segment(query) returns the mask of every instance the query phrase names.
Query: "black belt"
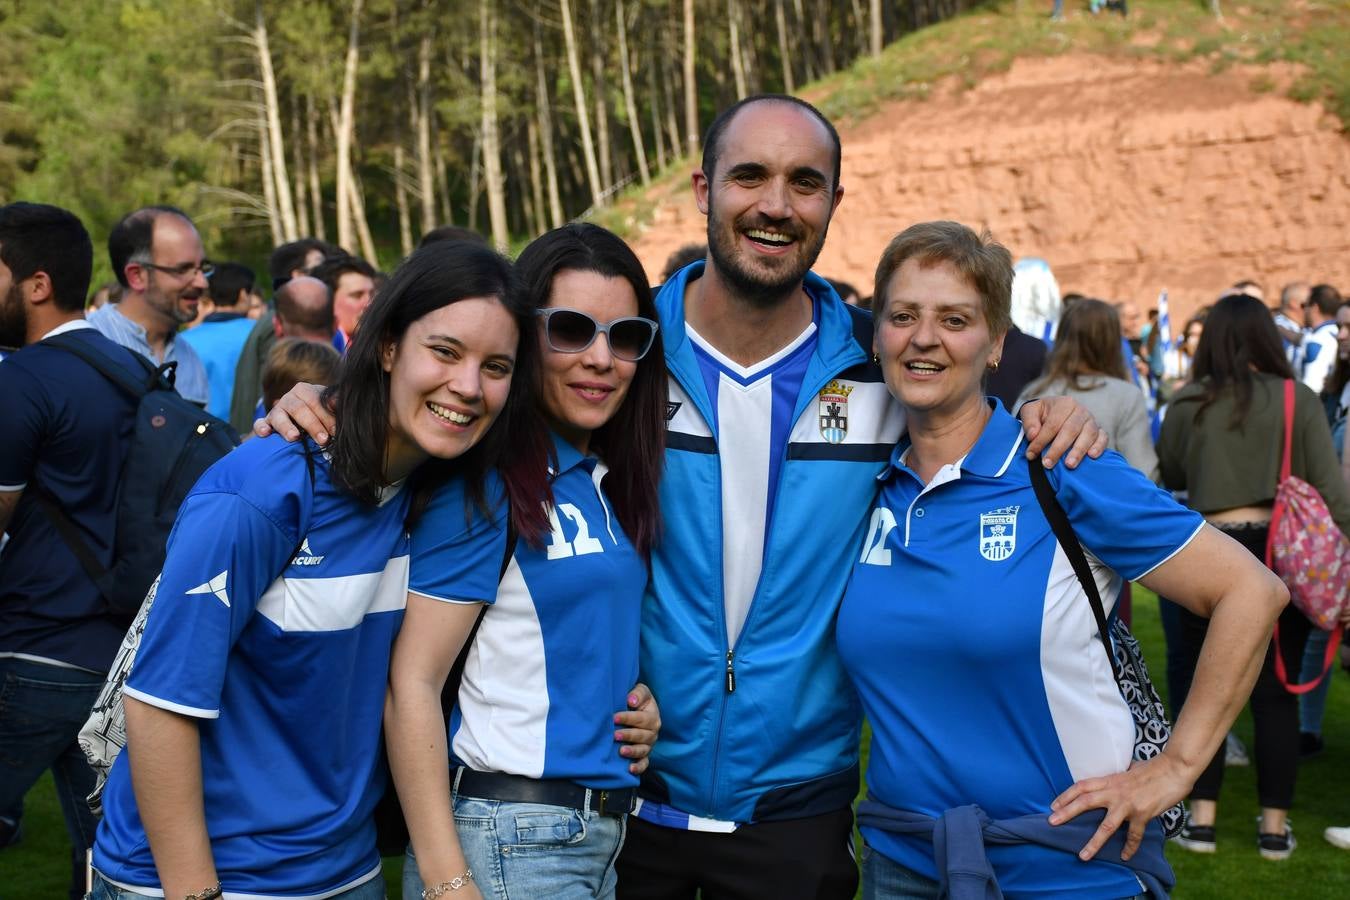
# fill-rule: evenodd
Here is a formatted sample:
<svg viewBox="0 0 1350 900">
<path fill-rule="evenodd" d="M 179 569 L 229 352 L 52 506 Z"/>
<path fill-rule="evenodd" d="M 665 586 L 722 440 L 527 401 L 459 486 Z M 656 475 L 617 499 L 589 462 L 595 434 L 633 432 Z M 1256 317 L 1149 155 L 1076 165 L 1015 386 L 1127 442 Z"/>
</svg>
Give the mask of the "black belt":
<svg viewBox="0 0 1350 900">
<path fill-rule="evenodd" d="M 552 805 L 617 817 L 631 813 L 635 804 L 636 789 L 590 789 L 570 781 L 537 779 L 509 774 L 478 771 L 465 767 L 452 770 L 452 780 L 456 794 L 480 799 Z"/>
</svg>

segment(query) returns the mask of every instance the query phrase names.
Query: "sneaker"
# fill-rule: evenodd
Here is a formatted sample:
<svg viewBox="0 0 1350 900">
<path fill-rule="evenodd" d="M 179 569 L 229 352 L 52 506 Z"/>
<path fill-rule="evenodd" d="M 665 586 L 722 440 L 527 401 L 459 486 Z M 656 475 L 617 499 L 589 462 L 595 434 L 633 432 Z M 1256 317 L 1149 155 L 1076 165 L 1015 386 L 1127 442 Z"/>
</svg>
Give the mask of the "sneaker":
<svg viewBox="0 0 1350 900">
<path fill-rule="evenodd" d="M 1177 836 L 1172 838 L 1173 842 L 1185 849 L 1196 853 L 1213 854 L 1216 850 L 1216 832 L 1214 826 L 1207 826 L 1195 825 L 1188 822 Z"/>
<path fill-rule="evenodd" d="M 4 818 L 0 818 L 0 849 L 18 844 L 22 841 L 22 821 L 16 823 Z"/>
<path fill-rule="evenodd" d="M 1225 741 L 1225 765 L 1232 767 L 1247 767 L 1250 763 L 1246 749 L 1241 740 L 1230 731 Z"/>
<path fill-rule="evenodd" d="M 1309 732 L 1300 732 L 1300 760 L 1309 760 L 1321 755 L 1324 750 L 1324 740 L 1320 734 Z"/>
<path fill-rule="evenodd" d="M 1297 846 L 1290 824 L 1286 823 L 1283 834 L 1271 834 L 1261 833 L 1258 837 L 1259 852 L 1262 858 L 1275 861 L 1288 859 Z"/>
</svg>

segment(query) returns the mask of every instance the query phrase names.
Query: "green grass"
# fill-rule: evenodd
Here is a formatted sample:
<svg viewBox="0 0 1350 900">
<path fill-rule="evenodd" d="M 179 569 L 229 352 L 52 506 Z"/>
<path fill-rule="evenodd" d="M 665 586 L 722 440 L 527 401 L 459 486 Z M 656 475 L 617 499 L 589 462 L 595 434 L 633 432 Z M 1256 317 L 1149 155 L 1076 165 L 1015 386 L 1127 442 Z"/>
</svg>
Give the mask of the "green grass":
<svg viewBox="0 0 1350 900">
<path fill-rule="evenodd" d="M 1219 849 L 1214 856 L 1200 856 L 1169 847 L 1168 856 L 1178 876 L 1177 900 L 1199 900 L 1277 896 L 1284 900 L 1315 900 L 1350 895 L 1350 853 L 1327 845 L 1320 834 L 1328 825 L 1350 825 L 1350 680 L 1337 671 L 1331 688 L 1324 729 L 1327 752 L 1301 769 L 1296 802 L 1290 817 L 1301 843 L 1291 859 L 1277 864 L 1260 859 L 1255 844 L 1257 806 L 1253 768 L 1228 768 L 1219 808 Z M 68 875 L 65 831 L 50 778 L 46 776 L 28 797 L 25 819 L 25 840 L 18 846 L 0 852 L 0 900 L 45 900 L 63 897 Z M 1134 630 L 1143 645 L 1159 690 L 1165 692 L 1162 636 L 1154 596 L 1136 586 L 1134 604 Z M 390 898 L 398 899 L 401 860 L 391 859 L 384 865 Z M 1250 749 L 1252 739 L 1251 718 L 1245 711 L 1234 728 Z"/>
</svg>

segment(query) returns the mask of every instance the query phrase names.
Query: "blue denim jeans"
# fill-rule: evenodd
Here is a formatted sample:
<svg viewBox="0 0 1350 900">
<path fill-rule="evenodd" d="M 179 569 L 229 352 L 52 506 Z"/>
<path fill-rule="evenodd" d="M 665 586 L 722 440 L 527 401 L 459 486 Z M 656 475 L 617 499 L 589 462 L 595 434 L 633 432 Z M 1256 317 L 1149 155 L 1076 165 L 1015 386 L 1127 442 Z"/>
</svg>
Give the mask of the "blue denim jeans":
<svg viewBox="0 0 1350 900">
<path fill-rule="evenodd" d="M 46 769 L 51 769 L 71 844 L 72 878 L 70 897 L 82 896 L 84 855 L 94 840 L 97 821 L 85 800 L 94 787 L 95 776 L 77 742 L 77 735 L 105 681 L 104 675 L 11 657 L 0 657 L 0 816 L 17 823 L 22 814 L 24 797 Z"/>
<path fill-rule="evenodd" d="M 1336 673 L 1335 662 L 1318 687 L 1299 696 L 1300 718 L 1300 731 L 1321 735 L 1324 713 L 1330 684 Z M 1310 682 L 1323 673 L 1323 660 L 1331 633 L 1314 627 L 1305 646 L 1299 679 L 1300 683 Z"/>
<path fill-rule="evenodd" d="M 454 801 L 455 826 L 462 849 L 479 891 L 489 900 L 529 900 L 546 897 L 550 900 L 581 900 L 585 898 L 614 898 L 617 879 L 614 866 L 626 832 L 626 819 L 554 806 L 478 799 L 459 796 Z M 410 846 L 403 870 L 403 897 L 419 898 L 424 887 L 417 868 L 414 851 Z"/>
<path fill-rule="evenodd" d="M 864 846 L 862 858 L 862 900 L 938 900 L 941 894 L 941 887 L 938 882 L 897 863 L 868 846 Z M 1144 893 L 1125 900 L 1146 900 L 1150 895 Z"/>
<path fill-rule="evenodd" d="M 118 887 L 105 879 L 99 872 L 95 871 L 93 877 L 93 888 L 86 900 L 142 900 L 153 896 Z M 332 900 L 385 900 L 385 886 L 382 876 L 378 875 L 372 879 L 348 890 L 333 896 Z M 419 893 L 413 897 L 421 897 Z"/>
</svg>

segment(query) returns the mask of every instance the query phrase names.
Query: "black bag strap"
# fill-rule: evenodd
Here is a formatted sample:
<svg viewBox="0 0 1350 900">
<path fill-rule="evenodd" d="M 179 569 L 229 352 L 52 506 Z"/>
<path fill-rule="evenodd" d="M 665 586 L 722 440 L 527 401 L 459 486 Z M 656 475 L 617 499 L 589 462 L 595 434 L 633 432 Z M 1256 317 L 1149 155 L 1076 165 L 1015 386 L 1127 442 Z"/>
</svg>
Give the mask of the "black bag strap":
<svg viewBox="0 0 1350 900">
<path fill-rule="evenodd" d="M 41 343 L 67 352 L 81 359 L 123 391 L 138 401 L 153 388 L 167 386 L 172 389 L 177 361 L 170 361 L 158 366 L 139 353 L 129 350 L 141 370 L 145 380 L 138 382 L 127 369 L 72 335 L 72 331 L 44 339 Z"/>
<path fill-rule="evenodd" d="M 488 609 L 488 604 L 483 604 L 477 617 L 458 655 L 449 672 L 441 694 L 442 711 L 448 723 L 452 711 L 456 703 L 468 655 Z M 518 536 L 508 508 L 506 527 L 506 545 L 500 565 L 498 584 L 504 578 L 513 558 Z"/>
<path fill-rule="evenodd" d="M 1116 664 L 1108 635 L 1107 621 L 1102 601 L 1085 554 L 1064 510 L 1058 501 L 1040 458 L 1027 460 L 1032 485 L 1042 511 L 1074 571 L 1088 599 L 1098 626 L 1098 634 L 1114 673 Z"/>
<path fill-rule="evenodd" d="M 158 367 L 139 353 L 128 351 L 142 369 L 146 380 L 138 383 L 129 371 L 69 332 L 44 338 L 40 343 L 69 353 L 84 361 L 121 390 L 137 401 L 162 381 L 172 389 L 172 371 L 178 363 L 173 361 Z M 41 485 L 34 482 L 27 486 L 37 506 L 46 516 L 88 576 L 97 584 L 108 575 L 108 569 L 100 564 L 95 553 L 85 540 L 77 525 L 63 510 L 58 499 Z"/>
<path fill-rule="evenodd" d="M 99 562 L 92 548 L 88 545 L 75 522 L 65 513 L 56 497 L 36 482 L 31 482 L 28 487 L 38 508 L 45 514 L 63 541 L 70 550 L 88 576 L 97 584 L 108 574 L 108 570 Z"/>
</svg>

